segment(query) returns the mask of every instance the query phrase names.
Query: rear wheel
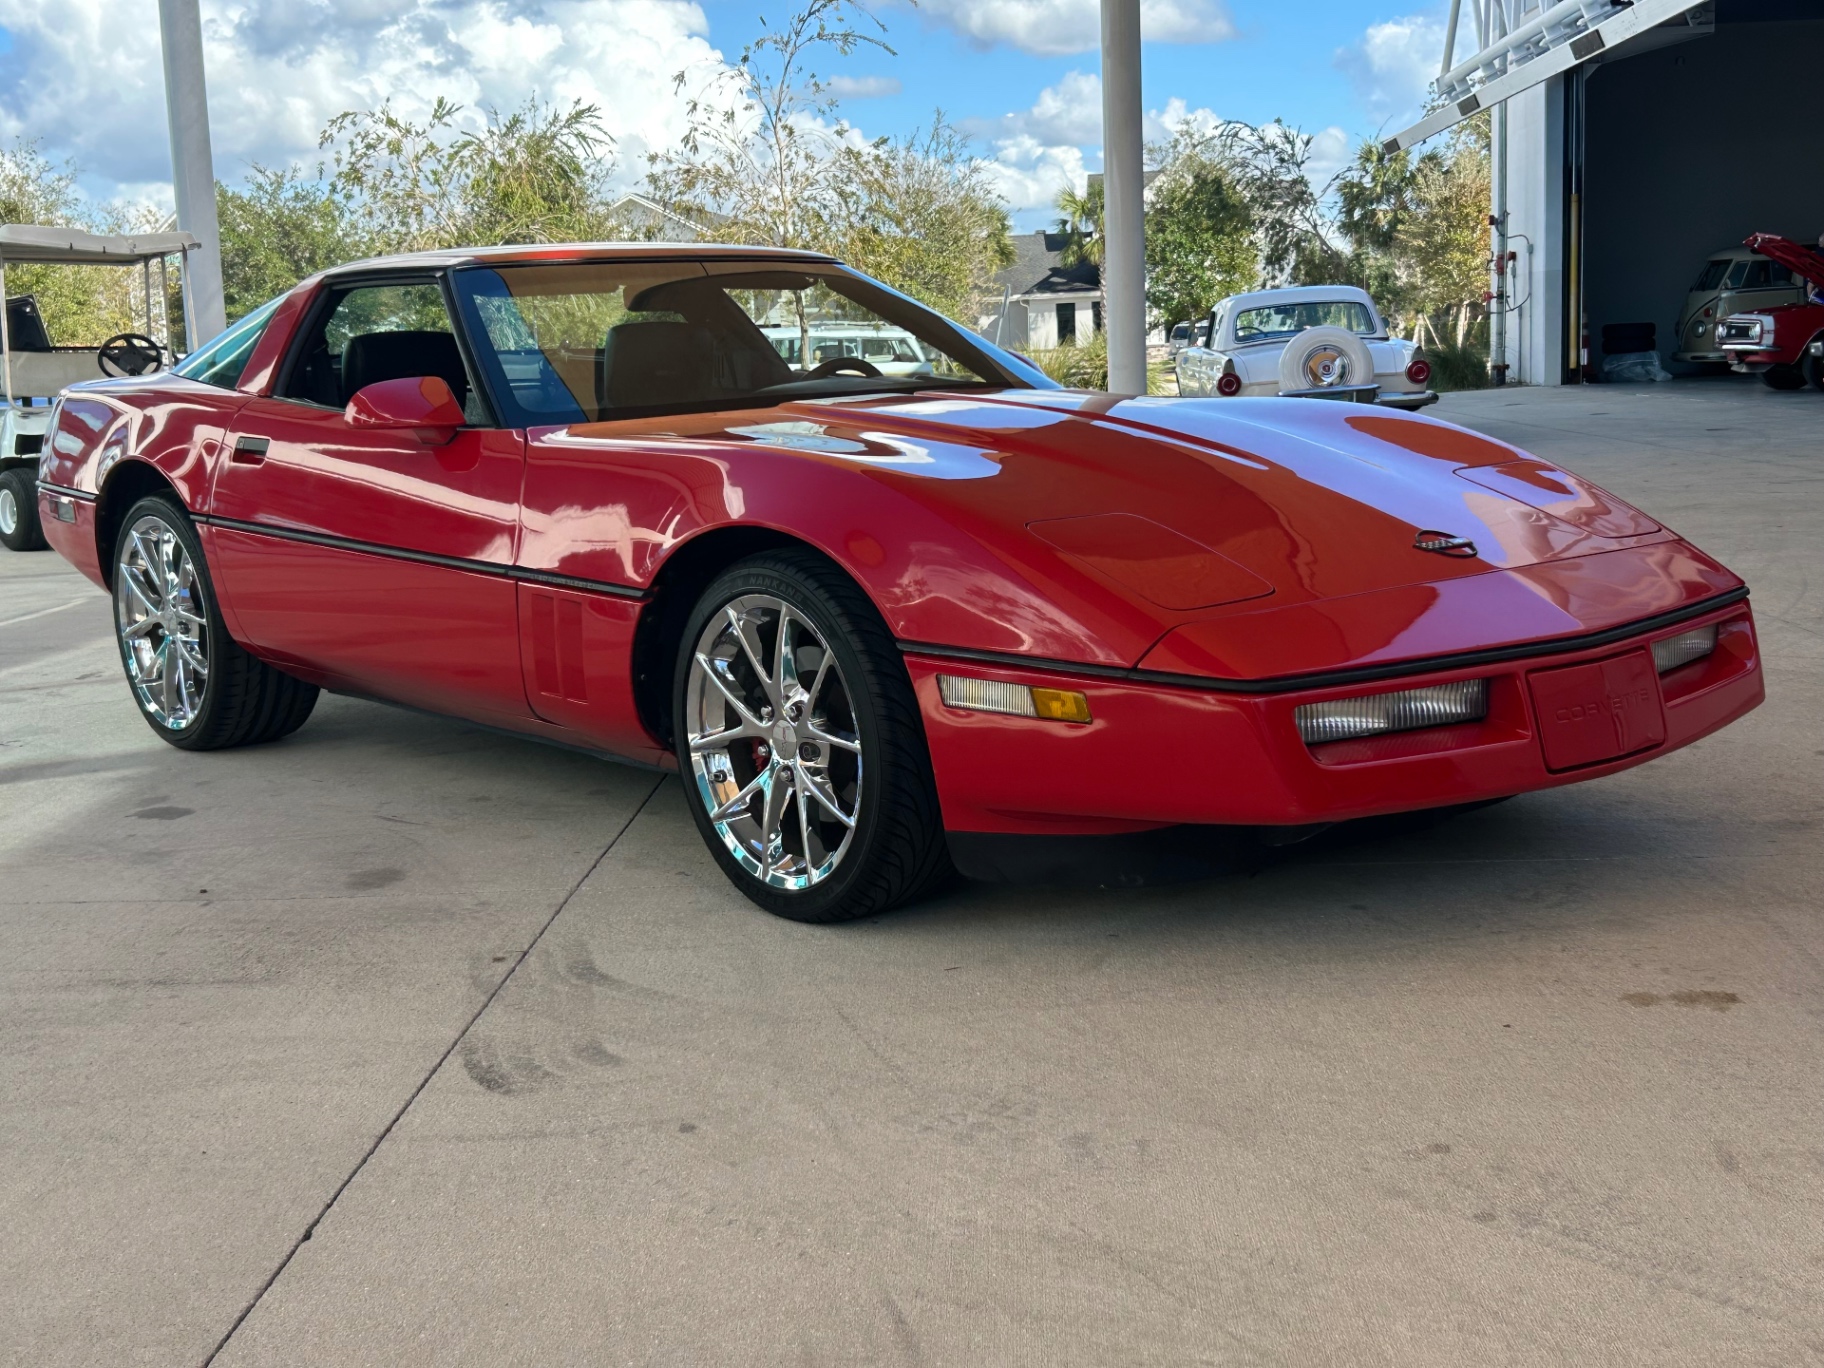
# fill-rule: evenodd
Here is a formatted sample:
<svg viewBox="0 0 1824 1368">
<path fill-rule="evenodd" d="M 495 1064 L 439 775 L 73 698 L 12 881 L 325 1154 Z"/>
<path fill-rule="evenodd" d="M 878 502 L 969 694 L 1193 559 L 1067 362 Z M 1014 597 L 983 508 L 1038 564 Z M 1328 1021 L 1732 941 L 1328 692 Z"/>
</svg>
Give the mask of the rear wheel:
<svg viewBox="0 0 1824 1368">
<path fill-rule="evenodd" d="M 118 642 L 127 678 L 142 716 L 162 739 L 183 749 L 209 750 L 276 740 L 298 729 L 313 710 L 319 689 L 282 673 L 249 654 L 226 632 L 198 539 L 184 511 L 168 496 L 151 496 L 129 508 L 115 552 L 112 584 Z"/>
<path fill-rule="evenodd" d="M 895 643 L 870 602 L 837 567 L 809 552 L 758 555 L 731 568 L 706 589 L 686 625 L 677 668 L 673 715 L 676 747 L 693 817 L 718 864 L 746 897 L 776 915 L 805 922 L 837 922 L 884 910 L 924 893 L 951 869 L 917 702 Z"/>
<path fill-rule="evenodd" d="M 1805 383 L 1805 377 L 1797 366 L 1776 364 L 1761 373 L 1761 377 L 1766 385 L 1776 390 L 1787 391 L 1801 389 Z"/>
<path fill-rule="evenodd" d="M 38 517 L 35 477 L 23 466 L 0 471 L 0 543 L 15 551 L 41 550 L 47 547 Z"/>
</svg>

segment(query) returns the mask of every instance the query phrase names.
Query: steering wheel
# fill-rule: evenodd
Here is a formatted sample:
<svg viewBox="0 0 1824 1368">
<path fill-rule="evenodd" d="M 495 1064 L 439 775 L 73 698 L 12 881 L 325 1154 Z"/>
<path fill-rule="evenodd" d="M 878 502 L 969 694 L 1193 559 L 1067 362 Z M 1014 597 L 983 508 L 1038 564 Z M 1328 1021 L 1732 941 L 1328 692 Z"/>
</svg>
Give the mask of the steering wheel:
<svg viewBox="0 0 1824 1368">
<path fill-rule="evenodd" d="M 815 380 L 824 378 L 846 370 L 865 378 L 878 378 L 883 374 L 875 365 L 859 357 L 843 356 L 830 359 L 818 365 L 804 376 L 803 380 Z"/>
<path fill-rule="evenodd" d="M 163 366 L 164 350 L 159 344 L 143 334 L 124 332 L 109 338 L 98 348 L 98 365 L 103 375 L 112 378 L 137 376 L 156 371 Z"/>
</svg>

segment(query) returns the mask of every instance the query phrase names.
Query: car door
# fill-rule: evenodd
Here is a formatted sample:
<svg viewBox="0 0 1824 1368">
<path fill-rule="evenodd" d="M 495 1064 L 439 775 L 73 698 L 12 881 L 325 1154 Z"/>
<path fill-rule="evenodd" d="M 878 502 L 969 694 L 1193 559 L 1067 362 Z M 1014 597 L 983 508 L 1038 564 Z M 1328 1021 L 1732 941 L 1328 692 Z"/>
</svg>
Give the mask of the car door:
<svg viewBox="0 0 1824 1368">
<path fill-rule="evenodd" d="M 487 721 L 520 722 L 529 716 L 518 663 L 516 590 L 510 576 L 518 540 L 518 501 L 524 463 L 524 433 L 489 426 L 486 405 L 473 387 L 438 279 L 420 276 L 366 278 L 327 286 L 282 366 L 272 394 L 254 398 L 239 411 L 226 440 L 206 515 L 225 602 L 247 644 L 299 673 L 334 687 Z M 359 388 L 379 381 L 433 375 L 445 379 L 472 421 L 447 442 L 428 441 L 413 431 L 358 429 L 345 418 L 344 406 Z"/>
<path fill-rule="evenodd" d="M 518 661 L 529 706 L 538 719 L 568 732 L 579 743 L 645 763 L 665 763 L 666 752 L 641 716 L 631 662 L 648 595 L 643 587 L 660 553 L 691 520 L 703 485 L 718 489 L 723 475 L 712 459 L 663 434 L 667 421 L 603 426 L 585 421 L 606 406 L 669 403 L 695 382 L 708 357 L 700 331 L 667 311 L 645 312 L 636 303 L 646 291 L 707 275 L 699 262 L 672 260 L 571 266 L 530 264 L 467 268 L 456 275 L 453 288 L 482 370 L 528 436 L 517 567 L 520 633 Z"/>
</svg>

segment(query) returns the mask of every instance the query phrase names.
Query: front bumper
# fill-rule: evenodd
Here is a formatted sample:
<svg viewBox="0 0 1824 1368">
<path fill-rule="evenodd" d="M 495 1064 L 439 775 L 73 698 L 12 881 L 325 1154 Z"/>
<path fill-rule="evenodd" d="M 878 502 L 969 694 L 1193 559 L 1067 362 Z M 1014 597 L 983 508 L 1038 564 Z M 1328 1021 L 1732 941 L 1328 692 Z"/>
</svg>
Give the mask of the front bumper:
<svg viewBox="0 0 1824 1368">
<path fill-rule="evenodd" d="M 1016 667 L 907 648 L 906 662 L 919 698 L 946 826 L 952 832 L 1069 836 L 1110 835 L 1184 824 L 1295 828 L 1392 813 L 1481 802 L 1616 773 L 1696 741 L 1750 711 L 1764 695 L 1751 609 L 1740 600 L 1678 617 L 1587 649 L 1560 649 L 1492 665 L 1439 668 L 1362 683 L 1250 693 L 1141 678 Z M 1613 660 L 1712 621 L 1720 626 L 1714 653 L 1657 678 L 1664 739 L 1622 756 L 1558 770 L 1549 765 L 1530 677 L 1543 670 Z M 1300 704 L 1479 678 L 1488 680 L 1489 712 L 1483 721 L 1311 746 L 1301 740 L 1293 714 Z M 955 710 L 941 703 L 939 672 L 1083 692 L 1093 721 L 1074 724 Z"/>
</svg>

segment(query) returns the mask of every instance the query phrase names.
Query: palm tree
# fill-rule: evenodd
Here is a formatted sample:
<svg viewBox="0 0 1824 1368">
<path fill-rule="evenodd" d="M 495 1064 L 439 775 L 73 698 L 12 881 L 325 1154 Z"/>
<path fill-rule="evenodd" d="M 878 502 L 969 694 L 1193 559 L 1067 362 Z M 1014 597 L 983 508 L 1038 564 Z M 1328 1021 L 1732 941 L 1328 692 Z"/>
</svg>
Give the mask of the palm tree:
<svg viewBox="0 0 1824 1368">
<path fill-rule="evenodd" d="M 1101 269 L 1104 257 L 1104 217 L 1105 207 L 1104 182 L 1100 175 L 1089 179 L 1085 189 L 1080 192 L 1068 185 L 1059 193 L 1054 203 L 1062 216 L 1055 223 L 1055 231 L 1067 237 L 1061 260 L 1067 268 L 1088 264 L 1097 268 L 1101 316 L 1106 317 L 1105 285 L 1101 282 Z"/>
<path fill-rule="evenodd" d="M 1055 231 L 1068 237 L 1062 258 L 1066 266 L 1075 266 L 1086 263 L 1094 264 L 1099 268 L 1103 260 L 1104 187 L 1100 176 L 1090 180 L 1085 190 L 1080 192 L 1068 186 L 1060 192 L 1054 203 L 1062 216 L 1056 221 Z"/>
</svg>

